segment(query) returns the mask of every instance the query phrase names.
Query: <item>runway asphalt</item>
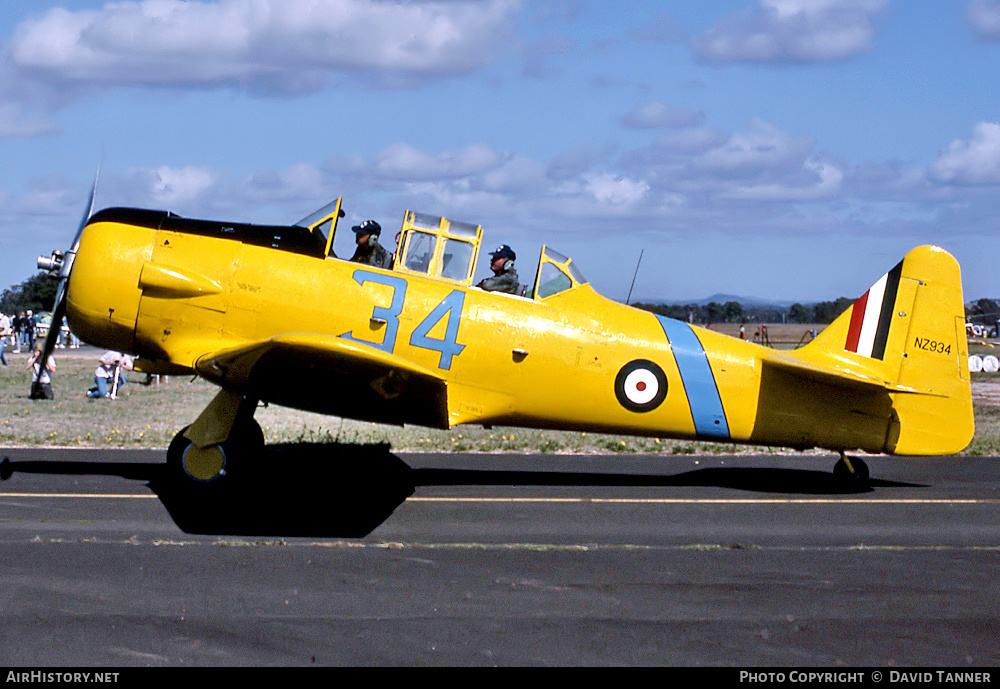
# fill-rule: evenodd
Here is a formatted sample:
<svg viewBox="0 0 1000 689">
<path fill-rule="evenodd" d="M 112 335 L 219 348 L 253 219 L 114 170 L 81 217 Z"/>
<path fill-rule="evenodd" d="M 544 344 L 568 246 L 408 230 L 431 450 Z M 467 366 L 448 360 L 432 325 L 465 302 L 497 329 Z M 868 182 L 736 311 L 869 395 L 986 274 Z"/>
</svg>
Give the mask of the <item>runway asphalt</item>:
<svg viewBox="0 0 1000 689">
<path fill-rule="evenodd" d="M 270 447 L 259 479 L 231 493 L 194 492 L 165 481 L 160 451 L 5 449 L 0 492 L 0 666 L 521 666 L 918 667 L 983 668 L 997 665 L 1000 598 L 1000 463 L 996 458 L 868 459 L 873 479 L 865 490 L 851 490 L 832 480 L 833 456 L 695 457 L 518 455 L 393 455 L 385 447 L 303 446 Z"/>
</svg>

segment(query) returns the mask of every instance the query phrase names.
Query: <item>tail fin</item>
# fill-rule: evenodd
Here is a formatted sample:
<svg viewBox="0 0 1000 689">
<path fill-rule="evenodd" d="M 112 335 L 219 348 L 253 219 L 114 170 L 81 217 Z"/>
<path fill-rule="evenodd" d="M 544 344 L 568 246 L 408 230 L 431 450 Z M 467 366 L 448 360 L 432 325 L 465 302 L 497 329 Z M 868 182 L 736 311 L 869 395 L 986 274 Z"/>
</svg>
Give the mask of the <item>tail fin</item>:
<svg viewBox="0 0 1000 689">
<path fill-rule="evenodd" d="M 887 453 L 905 455 L 938 455 L 960 452 L 971 441 L 974 430 L 960 266 L 951 255 L 938 247 L 920 247 L 913 250 L 802 351 L 804 358 L 837 362 L 835 368 L 885 380 L 891 399 L 890 423 L 884 448 Z"/>
</svg>

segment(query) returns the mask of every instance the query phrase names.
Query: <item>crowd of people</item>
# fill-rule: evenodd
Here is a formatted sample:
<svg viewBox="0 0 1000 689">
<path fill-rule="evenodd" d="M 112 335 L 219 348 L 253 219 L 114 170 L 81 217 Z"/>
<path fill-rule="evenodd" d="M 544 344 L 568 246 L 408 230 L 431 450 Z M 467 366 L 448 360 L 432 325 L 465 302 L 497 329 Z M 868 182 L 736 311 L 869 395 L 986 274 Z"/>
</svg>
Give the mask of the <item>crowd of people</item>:
<svg viewBox="0 0 1000 689">
<path fill-rule="evenodd" d="M 12 316 L 0 313 L 0 366 L 8 367 L 6 352 L 19 353 L 25 351 L 29 353 L 24 367 L 31 372 L 32 378 L 29 399 L 54 399 L 52 382 L 56 369 L 56 357 L 50 353 L 42 366 L 42 354 L 46 333 L 44 328 L 39 328 L 40 316 L 27 309 Z M 87 398 L 116 398 L 127 385 L 129 372 L 134 368 L 133 357 L 119 352 L 107 351 L 101 355 L 94 373 L 94 385 L 86 391 Z M 80 342 L 64 323 L 55 343 L 56 349 L 79 348 Z"/>
<path fill-rule="evenodd" d="M 107 351 L 101 355 L 94 373 L 94 385 L 86 391 L 86 398 L 117 398 L 127 386 L 129 373 L 134 369 L 134 361 L 132 357 L 121 352 Z M 43 342 L 35 342 L 34 348 L 26 361 L 25 368 L 32 371 L 32 381 L 29 399 L 55 399 L 52 387 L 52 378 L 56 370 L 56 357 L 51 354 L 45 359 L 43 369 L 42 360 Z"/>
<path fill-rule="evenodd" d="M 116 400 L 128 384 L 128 375 L 135 367 L 135 363 L 131 356 L 118 352 L 106 351 L 97 361 L 97 367 L 94 371 L 94 385 L 86 391 L 87 397 L 92 399 L 106 397 Z M 52 388 L 52 376 L 56 371 L 56 357 L 50 353 L 42 368 L 42 342 L 36 342 L 35 347 L 25 363 L 24 367 L 31 371 L 31 387 L 30 400 L 50 400 L 55 398 Z"/>
<path fill-rule="evenodd" d="M 47 333 L 47 327 L 42 314 L 27 310 L 12 315 L 0 314 L 0 340 L 5 348 L 10 345 L 12 352 L 32 351 L 37 340 L 41 339 L 41 333 Z M 76 348 L 80 347 L 80 341 L 69 329 L 64 322 L 57 337 L 56 348 Z"/>
</svg>

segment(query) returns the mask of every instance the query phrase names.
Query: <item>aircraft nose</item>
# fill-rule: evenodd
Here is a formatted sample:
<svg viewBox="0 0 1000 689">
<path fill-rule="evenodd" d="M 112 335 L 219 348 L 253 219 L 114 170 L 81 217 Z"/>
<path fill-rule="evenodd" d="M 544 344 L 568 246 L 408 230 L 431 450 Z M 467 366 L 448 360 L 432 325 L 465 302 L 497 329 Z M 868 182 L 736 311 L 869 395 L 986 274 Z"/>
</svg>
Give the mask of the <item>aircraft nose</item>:
<svg viewBox="0 0 1000 689">
<path fill-rule="evenodd" d="M 141 294 L 139 279 L 142 267 L 151 254 L 156 232 L 153 228 L 138 227 L 116 219 L 106 211 L 94 216 L 82 232 L 69 281 L 67 296 L 67 318 L 74 333 L 87 343 L 115 351 L 134 351 L 136 322 Z"/>
</svg>

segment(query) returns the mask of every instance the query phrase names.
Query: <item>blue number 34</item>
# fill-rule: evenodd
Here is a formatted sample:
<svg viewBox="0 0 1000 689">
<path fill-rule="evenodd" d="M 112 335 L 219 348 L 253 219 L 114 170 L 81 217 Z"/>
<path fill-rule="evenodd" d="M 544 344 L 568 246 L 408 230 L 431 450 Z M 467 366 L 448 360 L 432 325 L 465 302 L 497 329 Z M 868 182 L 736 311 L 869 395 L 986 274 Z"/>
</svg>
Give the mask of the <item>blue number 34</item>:
<svg viewBox="0 0 1000 689">
<path fill-rule="evenodd" d="M 454 290 L 441 302 L 428 315 L 414 330 L 409 342 L 413 346 L 441 352 L 438 367 L 445 370 L 450 370 L 453 356 L 458 356 L 466 346 L 457 342 L 457 336 L 464 304 L 465 293 L 459 290 Z M 446 332 L 443 339 L 439 340 L 428 335 L 431 329 L 444 318 L 447 318 Z"/>
<path fill-rule="evenodd" d="M 438 365 L 439 369 L 450 370 L 453 357 L 459 355 L 466 346 L 457 342 L 457 336 L 463 311 L 465 294 L 462 290 L 454 290 L 432 310 L 412 332 L 409 343 L 412 346 L 439 352 L 441 356 Z M 389 353 L 393 352 L 398 333 L 399 317 L 404 305 L 407 282 L 402 278 L 360 271 L 354 273 L 354 280 L 362 285 L 366 282 L 375 282 L 389 286 L 394 291 L 389 307 L 376 306 L 373 311 L 372 318 L 385 321 L 386 325 L 385 335 L 381 344 L 356 338 L 353 333 L 344 333 L 341 337 L 372 346 Z M 447 318 L 445 333 L 443 339 L 432 338 L 429 333 L 438 323 Z"/>
</svg>

